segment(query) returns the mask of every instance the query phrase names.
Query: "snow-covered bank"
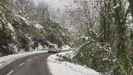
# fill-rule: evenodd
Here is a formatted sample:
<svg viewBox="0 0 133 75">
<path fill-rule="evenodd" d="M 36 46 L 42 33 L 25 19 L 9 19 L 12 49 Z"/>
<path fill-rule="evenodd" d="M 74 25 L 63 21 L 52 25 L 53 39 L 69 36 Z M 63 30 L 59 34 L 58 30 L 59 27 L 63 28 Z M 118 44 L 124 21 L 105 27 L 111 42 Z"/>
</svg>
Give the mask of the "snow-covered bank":
<svg viewBox="0 0 133 75">
<path fill-rule="evenodd" d="M 35 51 L 33 52 L 23 53 L 11 55 L 0 57 L 0 69 L 14 61 L 23 57 L 25 57 L 31 55 L 37 54 L 40 53 L 44 53 L 48 51 Z"/>
<path fill-rule="evenodd" d="M 66 61 L 61 62 L 57 60 L 58 58 L 56 55 L 58 54 L 53 54 L 55 55 L 51 55 L 48 59 L 48 65 L 50 70 L 52 74 L 53 75 L 101 75 L 101 74 L 93 70 L 94 69 L 86 68 L 85 66 L 81 66 L 76 64 L 68 63 L 70 62 L 64 62 Z M 68 51 L 68 52 L 59 53 L 59 55 L 65 55 L 70 54 L 71 55 L 72 54 L 73 55 L 72 51 Z"/>
</svg>

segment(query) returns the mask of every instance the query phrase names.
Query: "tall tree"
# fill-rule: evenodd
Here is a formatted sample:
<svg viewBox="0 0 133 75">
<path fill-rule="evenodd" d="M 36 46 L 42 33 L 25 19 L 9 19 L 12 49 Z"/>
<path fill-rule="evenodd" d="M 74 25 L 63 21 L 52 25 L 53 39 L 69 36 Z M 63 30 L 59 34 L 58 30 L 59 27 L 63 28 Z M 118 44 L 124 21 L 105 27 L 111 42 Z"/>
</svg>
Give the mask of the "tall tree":
<svg viewBox="0 0 133 75">
<path fill-rule="evenodd" d="M 112 18 L 111 20 L 112 15 L 110 14 L 111 10 L 111 0 L 108 1 L 104 2 L 106 1 L 102 2 L 101 0 L 102 4 L 100 6 L 101 11 L 100 9 L 100 15 L 101 19 L 100 21 L 101 29 L 100 27 L 101 34 L 100 38 L 102 39 L 99 39 L 103 42 L 108 42 L 108 44 L 111 39 L 110 29 Z"/>
<path fill-rule="evenodd" d="M 133 18 L 133 5 L 132 7 L 133 3 L 133 0 L 127 0 L 129 1 L 130 11 L 132 15 Z"/>
</svg>

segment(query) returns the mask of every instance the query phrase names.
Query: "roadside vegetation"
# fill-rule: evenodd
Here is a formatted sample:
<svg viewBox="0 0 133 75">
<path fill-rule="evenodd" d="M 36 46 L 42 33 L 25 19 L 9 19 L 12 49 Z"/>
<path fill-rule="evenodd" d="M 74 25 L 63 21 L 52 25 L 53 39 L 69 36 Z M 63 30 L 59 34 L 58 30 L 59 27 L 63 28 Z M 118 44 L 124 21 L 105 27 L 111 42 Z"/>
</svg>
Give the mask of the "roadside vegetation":
<svg viewBox="0 0 133 75">
<path fill-rule="evenodd" d="M 74 45 L 72 46 L 76 47 L 78 52 L 77 51 L 76 55 L 72 58 L 61 56 L 65 59 L 62 60 L 69 61 L 83 65 L 87 65 L 85 66 L 90 67 L 93 69 L 106 75 L 132 75 L 133 73 L 133 53 L 132 55 L 133 51 L 133 19 L 132 12 L 133 10 L 131 6 L 132 2 L 133 1 L 119 0 L 115 0 L 103 1 L 105 0 L 90 2 L 92 1 L 82 0 L 81 1 L 75 0 L 75 3 L 81 7 L 76 10 L 72 12 L 74 12 L 73 16 L 76 16 L 75 20 L 75 24 L 81 24 L 81 26 L 80 28 L 85 28 L 84 31 L 80 30 L 79 28 L 79 33 L 80 32 L 82 31 L 82 33 L 78 35 L 82 37 L 80 37 L 74 41 Z M 81 15 L 84 16 L 84 19 L 82 20 L 78 17 L 81 17 Z M 95 15 L 92 13 L 97 12 Z M 85 20 L 84 22 L 81 21 Z"/>
<path fill-rule="evenodd" d="M 41 12 L 36 9 L 38 9 L 43 10 L 43 6 L 30 9 L 31 11 L 35 11 L 35 13 L 31 14 L 32 13 L 28 11 L 27 12 L 28 7 L 32 7 L 33 6 L 28 6 L 28 2 L 29 3 L 33 3 L 31 2 L 26 0 L 20 1 L 20 4 L 27 3 L 27 4 L 24 4 L 24 6 L 21 6 L 11 2 L 13 1 L 11 0 L 8 1 L 4 0 L 0 0 L 0 56 L 4 56 L 7 55 L 21 52 L 26 51 L 32 51 L 40 45 L 44 47 L 46 47 L 49 43 L 50 42 L 56 44 L 60 47 L 65 44 L 69 44 L 70 40 L 67 39 L 69 39 L 68 32 L 63 29 L 59 24 L 49 19 L 51 18 L 49 17 L 46 18 L 46 16 L 40 17 L 45 11 L 49 11 L 47 9 L 41 13 L 38 12 Z M 39 13 L 37 17 L 35 14 L 37 13 Z M 28 14 L 27 16 L 23 15 L 27 13 Z M 23 9 L 22 11 L 22 8 L 27 8 L 27 9 Z M 37 18 L 32 18 L 35 17 Z"/>
<path fill-rule="evenodd" d="M 34 2 L 30 0 L 18 0 L 18 1 L 14 3 L 13 0 L 9 0 L 7 3 L 7 0 L 0 0 L 0 56 L 2 56 L 20 52 L 21 51 L 31 51 L 35 49 L 40 44 L 43 46 L 48 44 L 48 42 L 50 42 L 58 45 L 58 47 L 62 47 L 64 45 L 68 45 L 74 48 L 76 48 L 74 57 L 70 57 L 68 54 L 68 57 L 64 56 L 58 56 L 61 57 L 59 61 L 67 61 L 87 66 L 97 71 L 102 73 L 104 75 L 133 75 L 133 5 L 133 1 L 131 0 L 73 0 L 71 1 L 72 5 L 71 6 L 67 6 L 63 10 L 57 9 L 60 14 L 60 15 L 57 16 L 54 12 L 50 12 L 54 9 L 48 7 L 50 6 L 49 5 L 45 3 L 39 2 L 38 5 L 34 5 Z"/>
</svg>

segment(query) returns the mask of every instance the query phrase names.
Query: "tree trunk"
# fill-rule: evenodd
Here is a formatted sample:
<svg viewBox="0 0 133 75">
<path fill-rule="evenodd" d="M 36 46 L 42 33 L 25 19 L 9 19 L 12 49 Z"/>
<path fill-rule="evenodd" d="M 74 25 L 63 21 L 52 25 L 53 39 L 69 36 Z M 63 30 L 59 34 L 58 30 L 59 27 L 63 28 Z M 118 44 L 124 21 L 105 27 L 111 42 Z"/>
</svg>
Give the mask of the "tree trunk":
<svg viewBox="0 0 133 75">
<path fill-rule="evenodd" d="M 133 0 L 127 0 L 129 1 L 130 11 L 133 18 L 133 6 L 132 6 L 133 4 Z"/>
</svg>

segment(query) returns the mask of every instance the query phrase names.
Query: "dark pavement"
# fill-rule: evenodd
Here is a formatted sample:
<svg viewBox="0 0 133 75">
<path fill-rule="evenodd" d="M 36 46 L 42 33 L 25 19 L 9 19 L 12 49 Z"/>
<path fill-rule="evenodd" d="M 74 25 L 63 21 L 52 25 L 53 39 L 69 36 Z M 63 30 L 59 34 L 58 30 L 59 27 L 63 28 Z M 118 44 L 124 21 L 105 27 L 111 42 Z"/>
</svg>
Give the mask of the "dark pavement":
<svg viewBox="0 0 133 75">
<path fill-rule="evenodd" d="M 52 75 L 49 70 L 47 63 L 47 59 L 50 54 L 48 53 L 39 53 L 41 54 L 37 54 L 25 57 L 17 60 L 6 66 L 0 70 L 0 75 Z"/>
</svg>

